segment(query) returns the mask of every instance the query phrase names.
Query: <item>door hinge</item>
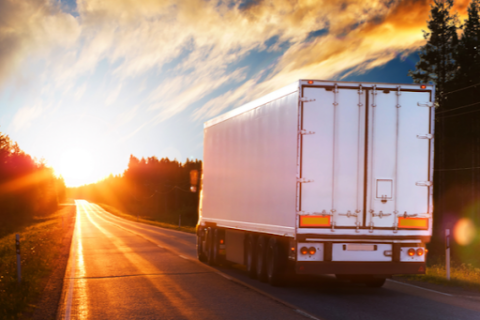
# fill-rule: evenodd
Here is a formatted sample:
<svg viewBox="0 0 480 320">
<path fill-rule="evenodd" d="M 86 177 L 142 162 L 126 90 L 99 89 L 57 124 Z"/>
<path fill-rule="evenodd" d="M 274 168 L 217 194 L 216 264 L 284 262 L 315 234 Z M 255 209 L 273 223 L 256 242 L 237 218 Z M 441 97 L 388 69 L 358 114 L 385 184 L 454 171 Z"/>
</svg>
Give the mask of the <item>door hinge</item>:
<svg viewBox="0 0 480 320">
<path fill-rule="evenodd" d="M 416 186 L 425 186 L 429 187 L 432 186 L 433 183 L 430 181 L 418 181 L 414 184 L 416 184 Z"/>
<path fill-rule="evenodd" d="M 309 99 L 305 97 L 301 97 L 303 98 L 300 98 L 300 101 L 305 103 L 308 102 L 312 102 L 317 100 L 315 99 Z"/>
<path fill-rule="evenodd" d="M 415 217 L 419 215 L 417 214 L 407 214 L 406 210 L 402 216 L 404 218 Z"/>
<path fill-rule="evenodd" d="M 420 107 L 433 107 L 434 105 L 434 103 L 432 102 L 417 102 L 417 105 Z"/>
<path fill-rule="evenodd" d="M 416 137 L 419 139 L 431 139 L 433 138 L 433 134 L 426 134 L 424 135 L 417 135 Z"/>
<path fill-rule="evenodd" d="M 302 135 L 308 135 L 315 134 L 315 132 L 313 131 L 308 131 L 304 129 L 303 129 L 298 132 Z"/>
<path fill-rule="evenodd" d="M 332 214 L 331 213 L 327 213 L 324 209 L 322 212 L 313 212 L 297 211 L 297 214 L 303 216 L 313 215 L 314 216 L 332 216 Z"/>
<path fill-rule="evenodd" d="M 307 183 L 314 182 L 314 180 L 308 180 L 305 178 L 297 178 L 297 182 L 300 183 Z"/>
</svg>

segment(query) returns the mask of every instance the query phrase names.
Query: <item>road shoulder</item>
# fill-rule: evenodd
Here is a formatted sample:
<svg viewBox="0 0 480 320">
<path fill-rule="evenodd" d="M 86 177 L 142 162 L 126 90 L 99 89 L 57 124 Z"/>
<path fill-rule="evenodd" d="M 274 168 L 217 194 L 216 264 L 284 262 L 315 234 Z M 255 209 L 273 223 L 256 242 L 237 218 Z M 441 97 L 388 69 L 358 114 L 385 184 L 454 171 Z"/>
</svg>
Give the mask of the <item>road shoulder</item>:
<svg viewBox="0 0 480 320">
<path fill-rule="evenodd" d="M 76 215 L 75 205 L 70 205 L 70 210 L 64 215 L 64 223 L 65 231 L 62 237 L 62 246 L 60 250 L 60 254 L 53 270 L 50 275 L 46 286 L 37 304 L 38 307 L 33 314 L 32 319 L 36 320 L 45 319 L 55 319 L 57 315 L 57 311 L 62 293 L 63 283 L 68 260 L 75 223 Z"/>
</svg>

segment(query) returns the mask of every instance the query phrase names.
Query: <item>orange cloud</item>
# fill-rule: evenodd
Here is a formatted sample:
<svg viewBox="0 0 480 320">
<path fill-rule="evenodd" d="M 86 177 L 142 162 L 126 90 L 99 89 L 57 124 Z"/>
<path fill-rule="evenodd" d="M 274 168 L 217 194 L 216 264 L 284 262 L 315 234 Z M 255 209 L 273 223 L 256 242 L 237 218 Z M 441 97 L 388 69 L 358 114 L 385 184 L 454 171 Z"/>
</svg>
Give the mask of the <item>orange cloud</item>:
<svg viewBox="0 0 480 320">
<path fill-rule="evenodd" d="M 27 0 L 23 1 L 5 0 L 0 6 L 0 81 L 12 73 L 30 55 L 44 51 L 44 56 L 54 62 L 48 65 L 44 76 L 54 83 L 48 90 L 57 90 L 81 97 L 85 92 L 81 84 L 75 83 L 80 76 L 92 73 L 103 59 L 116 66 L 107 75 L 116 81 L 110 92 L 106 92 L 101 103 L 113 104 L 122 89 L 127 87 L 124 83 L 143 76 L 152 69 L 162 74 L 161 79 L 140 103 L 139 111 L 157 113 L 148 120 L 156 124 L 188 108 L 226 84 L 236 87 L 207 102 L 192 113 L 195 119 L 212 117 L 231 105 L 238 105 L 301 78 L 332 79 L 345 72 L 361 72 L 388 62 L 399 54 L 415 50 L 424 43 L 421 30 L 426 28 L 431 0 L 382 1 L 344 0 L 263 0 L 243 6 L 227 1 L 181 0 L 77 0 L 79 19 L 61 12 L 53 0 Z M 245 58 L 251 51 L 281 51 L 281 43 L 289 47 L 274 65 L 268 78 L 260 83 L 258 79 L 246 79 L 246 69 L 232 71 L 229 67 Z M 455 8 L 463 19 L 469 1 L 456 1 Z M 325 29 L 325 35 L 310 39 L 309 34 Z M 270 39 L 276 39 L 276 43 L 268 48 L 266 42 Z M 52 47 L 62 47 L 58 52 L 48 53 Z"/>
</svg>

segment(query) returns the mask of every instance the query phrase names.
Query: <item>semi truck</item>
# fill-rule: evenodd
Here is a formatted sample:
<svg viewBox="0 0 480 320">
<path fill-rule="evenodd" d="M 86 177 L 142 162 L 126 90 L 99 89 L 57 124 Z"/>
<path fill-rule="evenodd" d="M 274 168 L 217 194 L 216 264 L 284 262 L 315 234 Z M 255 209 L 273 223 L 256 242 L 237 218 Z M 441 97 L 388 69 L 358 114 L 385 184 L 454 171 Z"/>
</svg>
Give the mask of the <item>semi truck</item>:
<svg viewBox="0 0 480 320">
<path fill-rule="evenodd" d="M 379 287 L 393 274 L 424 274 L 426 265 L 426 245 L 431 239 L 433 214 L 434 96 L 434 85 L 327 81 L 306 79 L 296 82 L 208 121 L 204 125 L 204 155 L 197 233 L 197 258 L 211 265 L 225 263 L 244 264 L 250 277 L 278 286 L 289 274 L 334 274 L 339 278 L 361 282 L 372 287 Z"/>
</svg>

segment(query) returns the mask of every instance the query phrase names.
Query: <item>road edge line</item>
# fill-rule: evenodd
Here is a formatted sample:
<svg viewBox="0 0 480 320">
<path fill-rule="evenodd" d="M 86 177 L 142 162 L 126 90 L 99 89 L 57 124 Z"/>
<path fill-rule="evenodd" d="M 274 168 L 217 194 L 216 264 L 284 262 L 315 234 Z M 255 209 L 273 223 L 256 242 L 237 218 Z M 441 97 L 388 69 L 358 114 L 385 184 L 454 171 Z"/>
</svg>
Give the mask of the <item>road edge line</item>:
<svg viewBox="0 0 480 320">
<path fill-rule="evenodd" d="M 454 297 L 454 295 L 430 289 L 419 286 L 414 285 L 407 283 L 395 280 L 390 279 L 386 279 L 390 282 L 392 282 L 402 284 L 408 286 L 417 288 L 432 292 L 448 296 Z"/>
</svg>

